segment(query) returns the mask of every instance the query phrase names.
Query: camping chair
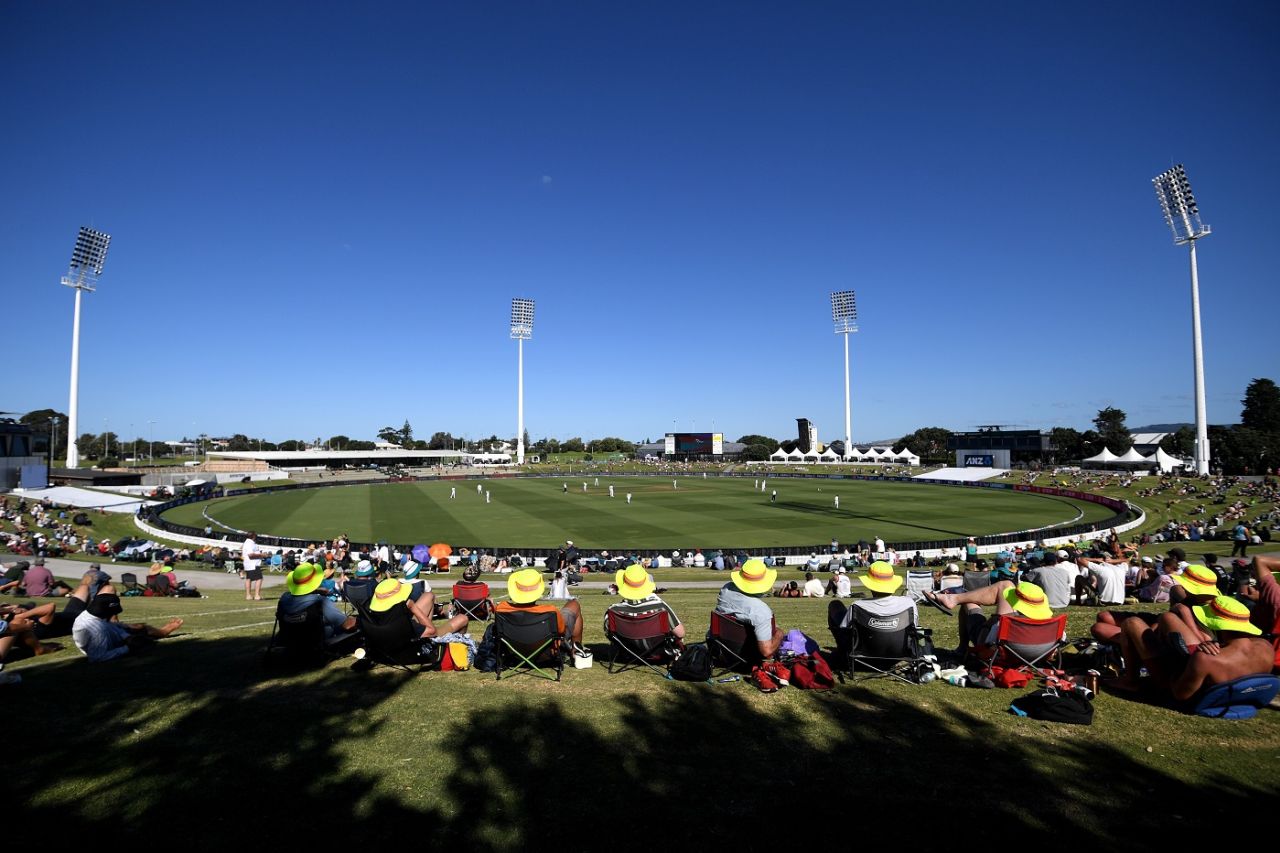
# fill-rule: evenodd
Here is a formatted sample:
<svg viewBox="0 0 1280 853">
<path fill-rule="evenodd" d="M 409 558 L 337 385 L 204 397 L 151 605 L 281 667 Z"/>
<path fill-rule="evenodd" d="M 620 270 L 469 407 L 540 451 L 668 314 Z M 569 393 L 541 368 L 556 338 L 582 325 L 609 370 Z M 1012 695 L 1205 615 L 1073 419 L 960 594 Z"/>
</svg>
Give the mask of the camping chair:
<svg viewBox="0 0 1280 853">
<path fill-rule="evenodd" d="M 355 635 L 344 634 L 329 640 L 325 635 L 321 601 L 317 601 L 298 613 L 282 615 L 277 611 L 271 637 L 264 655 L 264 664 L 272 663 L 271 652 L 282 650 L 289 662 L 295 665 L 315 664 L 345 654 L 343 644 Z"/>
<path fill-rule="evenodd" d="M 158 574 L 149 577 L 146 585 L 147 589 L 153 597 L 166 597 L 175 593 L 171 588 L 170 579 L 164 574 Z"/>
<path fill-rule="evenodd" d="M 991 581 L 990 572 L 986 570 L 978 571 L 965 570 L 963 577 L 963 585 L 966 592 L 975 590 L 990 586 Z"/>
<path fill-rule="evenodd" d="M 396 606 L 387 611 L 376 614 L 366 608 L 357 608 L 357 616 L 364 641 L 365 659 L 372 664 L 382 664 L 410 672 L 420 672 L 435 665 L 439 660 L 439 646 L 429 640 L 423 640 L 408 608 L 404 606 Z"/>
<path fill-rule="evenodd" d="M 486 622 L 491 618 L 494 606 L 490 596 L 489 586 L 485 583 L 472 583 L 460 582 L 454 584 L 452 590 L 452 610 L 454 614 L 465 614 L 469 621 L 475 621 Z"/>
<path fill-rule="evenodd" d="M 932 572 L 926 569 L 912 569 L 907 572 L 905 584 L 905 590 L 908 595 L 913 594 L 917 597 L 922 597 L 924 592 L 934 591 L 934 577 Z"/>
<path fill-rule="evenodd" d="M 681 645 L 672 630 L 668 613 L 664 609 L 642 614 L 621 613 L 609 608 L 606 612 L 605 632 L 610 644 L 609 672 L 614 674 L 619 652 L 626 652 L 630 659 L 619 665 L 615 672 L 623 672 L 643 665 L 667 679 L 671 680 L 670 665 L 680 651 Z"/>
<path fill-rule="evenodd" d="M 999 617 L 995 644 L 990 646 L 981 645 L 975 646 L 975 654 L 988 669 L 996 666 L 1028 672 L 1035 675 L 1045 674 L 1046 670 L 1055 671 L 1061 669 L 1061 651 L 1070 644 L 1065 638 L 1068 617 L 1065 613 L 1043 620 L 1035 620 L 1007 612 Z"/>
<path fill-rule="evenodd" d="M 922 665 L 931 665 L 926 656 L 933 656 L 932 631 L 915 624 L 914 610 L 909 604 L 896 614 L 885 616 L 860 607 L 855 601 L 848 611 L 851 618 L 852 646 L 849 658 L 849 673 L 853 679 L 859 666 L 871 672 L 863 678 L 889 677 L 910 684 L 918 683 L 918 675 Z"/>
<path fill-rule="evenodd" d="M 552 610 L 537 612 L 504 611 L 495 611 L 493 626 L 497 680 L 501 679 L 505 664 L 513 660 L 507 668 L 516 675 L 522 672 L 560 682 L 563 673 L 565 656 L 564 637 L 559 626 L 559 614 Z M 539 661 L 554 670 L 554 675 L 539 665 Z"/>
<path fill-rule="evenodd" d="M 1280 691 L 1280 679 L 1270 674 L 1258 674 L 1245 676 L 1203 689 L 1185 705 L 1190 714 L 1222 719 L 1247 719 L 1256 716 L 1258 710 L 1271 704 Z"/>
<path fill-rule="evenodd" d="M 138 579 L 136 573 L 122 573 L 120 578 L 124 593 L 142 594 L 146 592 L 146 588 L 138 583 Z"/>
<path fill-rule="evenodd" d="M 358 582 L 354 583 L 349 581 L 342 586 L 341 596 L 360 617 L 366 616 L 368 612 L 368 606 L 371 600 L 375 588 L 375 584 Z"/>
<path fill-rule="evenodd" d="M 761 657 L 752 624 L 713 610 L 707 635 L 707 645 L 714 665 L 718 665 L 721 669 L 719 673 L 713 673 L 713 677 L 737 670 L 747 670 L 761 661 Z"/>
</svg>

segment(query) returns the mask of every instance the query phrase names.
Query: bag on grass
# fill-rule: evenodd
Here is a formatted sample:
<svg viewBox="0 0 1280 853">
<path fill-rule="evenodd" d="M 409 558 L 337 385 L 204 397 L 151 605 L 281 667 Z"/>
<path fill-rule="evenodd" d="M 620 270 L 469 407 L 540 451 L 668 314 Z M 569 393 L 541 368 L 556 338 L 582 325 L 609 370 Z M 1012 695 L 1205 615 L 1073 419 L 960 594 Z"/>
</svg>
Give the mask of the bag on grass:
<svg viewBox="0 0 1280 853">
<path fill-rule="evenodd" d="M 712 663 L 709 651 L 705 643 L 697 643 L 688 645 L 681 655 L 672 665 L 670 670 L 673 678 L 677 680 L 688 681 L 708 681 L 712 673 Z"/>
<path fill-rule="evenodd" d="M 790 684 L 800 689 L 821 690 L 829 690 L 835 687 L 835 678 L 833 672 L 821 653 L 815 651 L 812 655 L 797 656 L 792 662 Z"/>
<path fill-rule="evenodd" d="M 493 635 L 493 626 L 489 625 L 485 630 L 480 643 L 476 649 L 473 661 L 473 666 L 483 672 L 495 672 L 497 665 L 497 660 Z"/>
<path fill-rule="evenodd" d="M 1052 688 L 1034 690 L 1014 701 L 1009 708 L 1012 713 L 1034 719 L 1073 724 L 1090 725 L 1095 711 L 1091 700 L 1074 690 L 1062 691 Z"/>
</svg>

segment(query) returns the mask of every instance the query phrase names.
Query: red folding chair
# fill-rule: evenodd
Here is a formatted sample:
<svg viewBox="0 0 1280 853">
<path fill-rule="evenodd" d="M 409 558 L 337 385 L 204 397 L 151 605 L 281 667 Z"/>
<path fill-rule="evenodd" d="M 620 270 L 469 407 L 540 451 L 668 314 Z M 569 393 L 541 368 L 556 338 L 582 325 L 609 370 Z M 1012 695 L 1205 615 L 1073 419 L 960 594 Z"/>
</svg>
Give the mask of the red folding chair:
<svg viewBox="0 0 1280 853">
<path fill-rule="evenodd" d="M 481 582 L 470 583 L 464 582 L 454 583 L 452 590 L 452 606 L 454 614 L 465 614 L 469 621 L 488 621 L 492 616 L 494 609 L 488 584 Z"/>
<path fill-rule="evenodd" d="M 713 610 L 707 637 L 707 645 L 713 662 L 722 668 L 720 674 L 737 670 L 749 670 L 751 666 L 761 662 L 761 657 L 752 624 Z M 771 632 L 776 626 L 776 621 L 771 621 Z"/>
<path fill-rule="evenodd" d="M 1070 643 L 1065 639 L 1068 617 L 1065 613 L 1043 620 L 1031 619 L 1015 614 L 1004 614 L 999 617 L 994 645 L 975 645 L 975 654 L 988 669 L 995 666 L 1027 672 L 1037 675 L 1061 670 L 1061 651 Z"/>
<path fill-rule="evenodd" d="M 642 614 L 631 614 L 618 612 L 611 609 L 606 611 L 606 635 L 610 643 L 609 673 L 614 673 L 620 652 L 624 652 L 630 657 L 617 666 L 616 672 L 624 672 L 642 665 L 671 680 L 670 666 L 682 647 L 672 630 L 668 613 L 664 609 Z"/>
</svg>

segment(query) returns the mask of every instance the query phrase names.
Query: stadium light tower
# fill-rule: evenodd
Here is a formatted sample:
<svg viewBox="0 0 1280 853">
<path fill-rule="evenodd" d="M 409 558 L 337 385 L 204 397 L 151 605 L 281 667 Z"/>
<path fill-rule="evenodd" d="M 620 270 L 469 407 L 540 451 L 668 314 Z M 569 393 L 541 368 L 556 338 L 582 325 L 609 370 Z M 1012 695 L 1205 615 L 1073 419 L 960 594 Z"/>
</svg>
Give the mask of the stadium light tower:
<svg viewBox="0 0 1280 853">
<path fill-rule="evenodd" d="M 1183 165 L 1179 164 L 1155 177 L 1153 183 L 1167 223 L 1171 230 L 1176 245 L 1190 244 L 1190 256 L 1194 379 L 1196 430 L 1194 454 L 1197 475 L 1209 474 L 1210 449 L 1207 433 L 1200 308 L 1196 251 L 1196 241 L 1212 232 L 1210 227 L 1201 222 L 1197 206 Z"/>
<path fill-rule="evenodd" d="M 531 338 L 533 327 L 535 304 L 532 299 L 512 298 L 510 332 L 510 338 L 518 340 L 518 397 L 517 464 L 522 466 L 525 456 L 523 400 L 523 342 Z"/>
<path fill-rule="evenodd" d="M 852 449 L 851 434 L 850 385 L 849 350 L 849 334 L 858 331 L 855 295 L 853 290 L 831 292 L 832 317 L 836 334 L 844 336 L 845 415 L 845 437 L 844 458 L 849 458 Z"/>
<path fill-rule="evenodd" d="M 93 292 L 96 288 L 98 278 L 102 272 L 111 237 L 104 233 L 85 227 L 80 227 L 68 271 L 61 279 L 62 284 L 76 290 L 75 300 L 71 362 L 69 406 L 67 430 L 68 442 L 66 463 L 68 468 L 75 468 L 80 460 L 76 440 L 78 426 L 78 381 L 81 298 L 84 291 Z"/>
</svg>

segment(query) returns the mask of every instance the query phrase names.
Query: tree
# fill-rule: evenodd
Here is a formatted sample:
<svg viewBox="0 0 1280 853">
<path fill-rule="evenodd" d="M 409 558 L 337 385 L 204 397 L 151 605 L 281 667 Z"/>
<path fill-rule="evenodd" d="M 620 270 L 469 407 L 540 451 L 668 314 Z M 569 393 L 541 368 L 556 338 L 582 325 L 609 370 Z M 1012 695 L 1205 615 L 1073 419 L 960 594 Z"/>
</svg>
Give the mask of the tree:
<svg viewBox="0 0 1280 853">
<path fill-rule="evenodd" d="M 1084 458 L 1084 435 L 1074 428 L 1064 427 L 1054 427 L 1050 433 L 1050 442 L 1054 459 L 1058 461 L 1077 460 Z"/>
<path fill-rule="evenodd" d="M 90 458 L 96 458 L 96 445 L 97 437 L 91 433 L 82 433 L 76 440 L 77 451 L 81 457 Z"/>
<path fill-rule="evenodd" d="M 326 443 L 328 447 L 334 450 L 344 450 L 349 448 L 351 440 L 348 436 L 339 434 L 330 437 Z"/>
<path fill-rule="evenodd" d="M 455 440 L 451 433 L 438 431 L 433 434 L 428 442 L 428 449 L 437 450 L 451 449 Z"/>
<path fill-rule="evenodd" d="M 1160 442 L 1160 447 L 1168 454 L 1181 457 L 1191 457 L 1194 453 L 1195 430 L 1189 426 L 1182 426 L 1176 432 L 1167 434 Z"/>
<path fill-rule="evenodd" d="M 278 448 L 280 451 L 291 452 L 296 452 L 303 449 L 301 442 L 291 439 L 279 443 Z"/>
<path fill-rule="evenodd" d="M 378 431 L 377 436 L 382 441 L 390 443 L 399 444 L 401 437 L 400 431 L 394 428 L 387 426 Z"/>
<path fill-rule="evenodd" d="M 1131 448 L 1132 443 L 1126 423 L 1126 412 L 1113 407 L 1108 407 L 1099 411 L 1093 422 L 1103 445 L 1119 456 L 1125 453 Z"/>
<path fill-rule="evenodd" d="M 738 442 L 748 446 L 757 445 L 762 445 L 768 448 L 767 456 L 779 448 L 779 441 L 766 436 L 754 434 L 750 434 L 739 437 Z M 755 457 L 746 457 L 750 459 Z"/>
<path fill-rule="evenodd" d="M 1220 468 L 1225 474 L 1260 474 L 1268 467 L 1274 467 L 1280 458 L 1280 433 L 1257 430 L 1242 426 L 1223 427 L 1210 425 L 1208 432 L 1213 468 Z"/>
<path fill-rule="evenodd" d="M 405 447 L 411 447 L 413 440 L 413 430 L 407 418 L 399 432 L 399 438 L 398 443 Z"/>
<path fill-rule="evenodd" d="M 904 436 L 895 446 L 904 446 L 911 452 L 920 457 L 922 461 L 945 461 L 947 457 L 947 441 L 952 435 L 952 431 L 939 427 L 926 427 Z"/>
<path fill-rule="evenodd" d="M 241 434 L 235 434 L 228 440 L 227 450 L 232 451 L 246 451 L 252 449 L 253 442 L 245 435 Z"/>
<path fill-rule="evenodd" d="M 574 437 L 567 440 L 562 444 L 560 446 L 560 450 L 566 452 L 582 452 L 584 448 L 583 440 L 579 437 Z"/>
<path fill-rule="evenodd" d="M 769 449 L 768 445 L 760 443 L 755 443 L 746 445 L 741 455 L 742 460 L 755 461 L 767 461 L 773 451 Z"/>
<path fill-rule="evenodd" d="M 1265 378 L 1256 378 L 1247 387 L 1242 403 L 1241 426 L 1264 432 L 1280 432 L 1280 389 L 1273 380 Z"/>
</svg>

